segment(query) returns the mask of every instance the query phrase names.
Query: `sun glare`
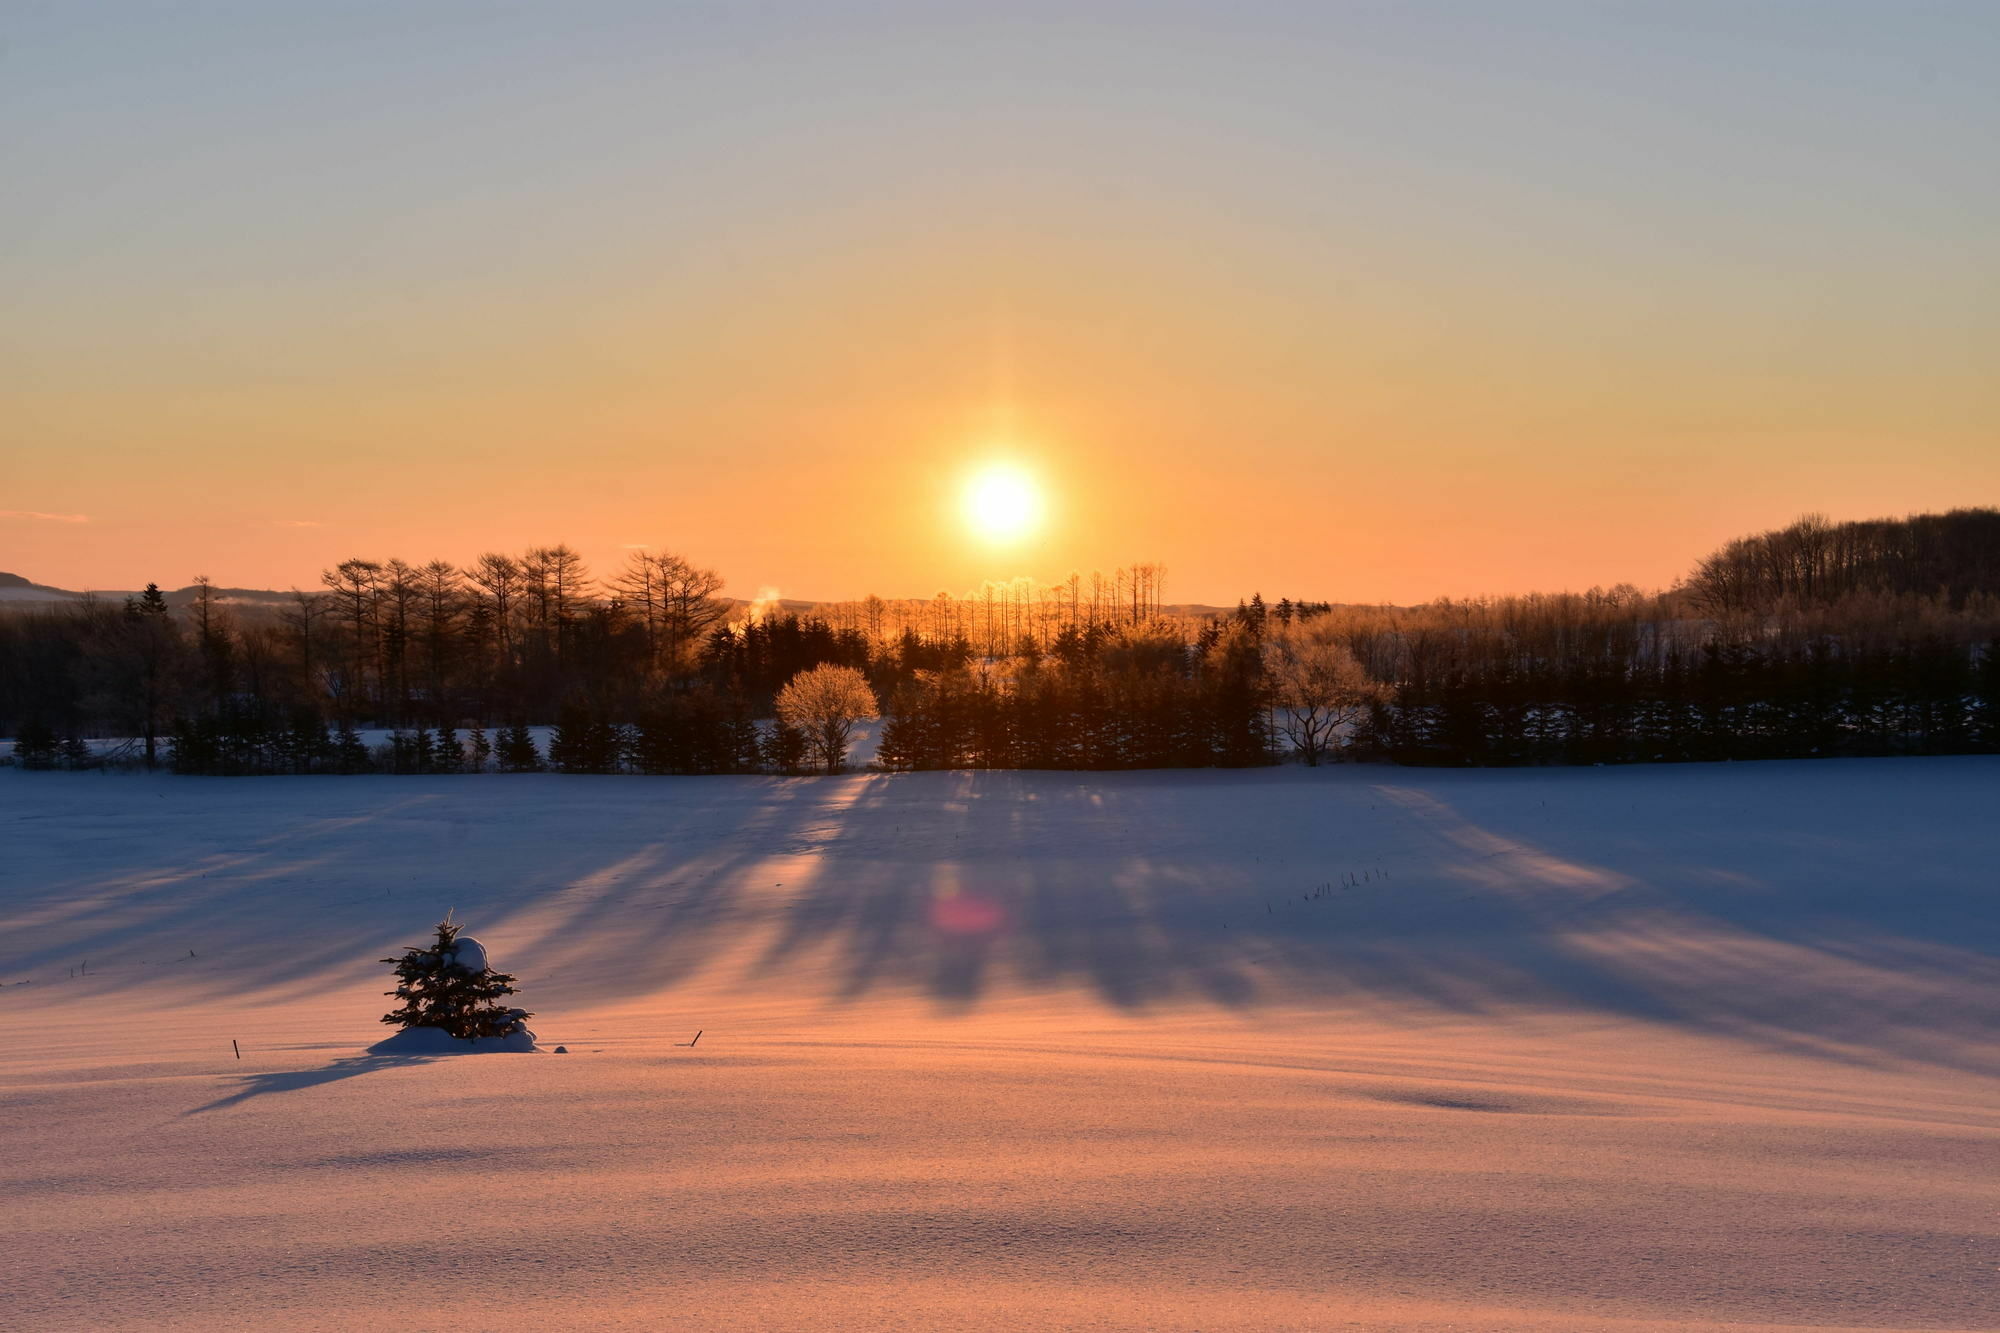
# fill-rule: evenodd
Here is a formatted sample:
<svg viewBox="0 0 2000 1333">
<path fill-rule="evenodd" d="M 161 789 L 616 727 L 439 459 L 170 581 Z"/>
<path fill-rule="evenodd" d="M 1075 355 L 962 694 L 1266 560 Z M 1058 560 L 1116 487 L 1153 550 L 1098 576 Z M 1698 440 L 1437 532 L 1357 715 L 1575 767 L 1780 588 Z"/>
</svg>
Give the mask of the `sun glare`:
<svg viewBox="0 0 2000 1333">
<path fill-rule="evenodd" d="M 967 524 L 975 534 L 989 541 L 1011 541 L 1029 535 L 1040 525 L 1043 509 L 1042 497 L 1033 479 L 1019 469 L 1004 465 L 994 465 L 981 470 L 969 479 L 964 490 L 964 513 Z"/>
</svg>

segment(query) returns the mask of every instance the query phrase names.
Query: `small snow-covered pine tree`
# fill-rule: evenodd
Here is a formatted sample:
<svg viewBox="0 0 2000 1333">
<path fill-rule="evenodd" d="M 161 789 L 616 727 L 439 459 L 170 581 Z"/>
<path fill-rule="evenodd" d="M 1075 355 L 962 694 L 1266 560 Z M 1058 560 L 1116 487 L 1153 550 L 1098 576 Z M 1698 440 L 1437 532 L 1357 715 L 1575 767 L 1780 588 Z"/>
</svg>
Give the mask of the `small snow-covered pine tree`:
<svg viewBox="0 0 2000 1333">
<path fill-rule="evenodd" d="M 381 960 L 395 967 L 397 987 L 386 994 L 400 1001 L 399 1007 L 382 1017 L 382 1022 L 402 1028 L 436 1027 L 455 1037 L 467 1039 L 506 1037 L 523 1031 L 529 1012 L 500 1003 L 503 997 L 517 993 L 512 975 L 494 971 L 488 966 L 484 948 L 469 937 L 460 938 L 460 928 L 448 918 L 438 924 L 436 939 L 430 947 L 408 947 L 401 956 Z"/>
</svg>

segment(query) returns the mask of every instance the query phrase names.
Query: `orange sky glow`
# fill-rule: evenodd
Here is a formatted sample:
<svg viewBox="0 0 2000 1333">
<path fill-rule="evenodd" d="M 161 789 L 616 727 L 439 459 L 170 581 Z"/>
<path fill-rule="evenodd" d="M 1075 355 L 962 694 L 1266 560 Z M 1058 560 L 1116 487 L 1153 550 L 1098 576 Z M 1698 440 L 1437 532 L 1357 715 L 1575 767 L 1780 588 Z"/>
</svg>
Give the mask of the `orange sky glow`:
<svg viewBox="0 0 2000 1333">
<path fill-rule="evenodd" d="M 49 141 L 8 145 L 9 174 L 36 203 L 1 220 L 0 568 L 64 587 L 307 585 L 342 557 L 429 559 L 567 541 L 604 573 L 641 543 L 720 569 L 736 595 L 910 596 L 1150 560 L 1166 565 L 1168 600 L 1231 603 L 1250 592 L 1351 602 L 1672 581 L 1718 542 L 1816 510 L 1846 519 L 2000 500 L 2000 323 L 1993 177 L 1964 171 L 2000 125 L 1994 92 L 1949 30 L 1841 30 L 1814 47 L 1717 12 L 1672 35 L 1599 29 L 1586 6 L 1563 33 L 1415 28 L 1386 15 L 1272 13 L 1270 30 L 1190 30 L 1184 13 L 1142 29 L 979 14 L 766 34 L 733 19 L 612 6 L 619 21 L 555 33 L 529 9 L 470 33 L 267 13 L 223 31 L 136 19 L 121 45 L 54 10 L 22 22 L 9 119 L 45 127 Z M 1011 543 L 971 530 L 961 501 L 968 474 L 998 460 L 1035 476 L 1046 511 Z M 1694 79 L 1719 110 L 1706 120 L 1648 96 Z"/>
</svg>

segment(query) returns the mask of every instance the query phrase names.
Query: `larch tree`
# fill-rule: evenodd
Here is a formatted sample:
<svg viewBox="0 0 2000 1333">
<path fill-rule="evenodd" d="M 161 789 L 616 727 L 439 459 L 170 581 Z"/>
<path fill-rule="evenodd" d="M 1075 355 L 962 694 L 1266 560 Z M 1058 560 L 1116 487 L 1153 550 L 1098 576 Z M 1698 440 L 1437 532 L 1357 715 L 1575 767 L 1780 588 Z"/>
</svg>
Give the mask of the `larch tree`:
<svg viewBox="0 0 2000 1333">
<path fill-rule="evenodd" d="M 612 591 L 634 610 L 641 624 L 649 660 L 663 667 L 670 677 L 682 676 L 689 668 L 693 648 L 710 629 L 720 622 L 727 609 L 718 597 L 724 581 L 718 572 L 701 568 L 679 555 L 640 548 L 632 550 L 625 569 L 611 584 Z"/>
<path fill-rule="evenodd" d="M 631 550 L 624 570 L 614 577 L 609 586 L 614 595 L 621 599 L 637 616 L 641 629 L 649 665 L 657 658 L 660 633 L 660 581 L 656 558 L 649 548 L 641 546 Z"/>
<path fill-rule="evenodd" d="M 380 563 L 356 558 L 347 560 L 321 575 L 322 584 L 331 591 L 340 609 L 338 617 L 346 629 L 347 638 L 337 694 L 347 702 L 347 712 L 361 711 L 367 707 L 367 667 L 374 655 L 383 568 Z"/>
<path fill-rule="evenodd" d="M 464 610 L 464 586 L 460 571 L 448 561 L 432 560 L 417 570 L 418 601 L 417 605 L 418 635 L 423 647 L 426 698 L 433 709 L 442 709 L 459 626 Z"/>
<path fill-rule="evenodd" d="M 579 605 L 591 595 L 591 578 L 580 554 L 564 543 L 552 547 L 538 548 L 545 580 L 558 666 L 562 666 L 569 633 Z"/>
<path fill-rule="evenodd" d="M 423 602 L 419 570 L 400 559 L 392 559 L 384 564 L 382 591 L 382 642 L 385 655 L 380 670 L 386 695 L 393 680 L 393 716 L 399 721 L 407 715 L 412 692 L 410 666 L 418 610 Z"/>
<path fill-rule="evenodd" d="M 696 647 L 707 633 L 724 618 L 727 608 L 719 595 L 725 581 L 717 571 L 696 566 L 681 556 L 659 556 L 660 589 L 668 666 L 674 672 L 685 671 Z"/>
<path fill-rule="evenodd" d="M 481 554 L 466 572 L 484 612 L 484 620 L 492 636 L 495 659 L 503 663 L 511 661 L 514 641 L 514 619 L 523 581 L 520 566 L 512 557 L 498 553 Z"/>
<path fill-rule="evenodd" d="M 295 586 L 290 591 L 292 605 L 279 613 L 281 622 L 295 634 L 300 677 L 309 690 L 315 688 L 318 682 L 315 634 L 315 626 L 325 619 L 331 609 L 324 596 L 306 593 Z"/>
</svg>

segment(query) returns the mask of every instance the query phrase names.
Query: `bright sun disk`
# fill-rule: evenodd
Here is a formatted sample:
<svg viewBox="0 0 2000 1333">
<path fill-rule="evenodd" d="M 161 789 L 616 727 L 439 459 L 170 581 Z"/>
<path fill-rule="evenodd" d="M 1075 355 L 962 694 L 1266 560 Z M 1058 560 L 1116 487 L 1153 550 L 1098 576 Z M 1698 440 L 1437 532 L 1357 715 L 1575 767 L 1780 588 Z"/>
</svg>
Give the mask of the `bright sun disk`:
<svg viewBox="0 0 2000 1333">
<path fill-rule="evenodd" d="M 1039 524 L 1043 508 L 1040 494 L 1033 480 L 1019 469 L 997 464 L 982 470 L 969 479 L 964 492 L 964 510 L 967 523 L 975 533 L 989 540 L 1001 541 L 1016 539 L 1033 531 Z"/>
</svg>

